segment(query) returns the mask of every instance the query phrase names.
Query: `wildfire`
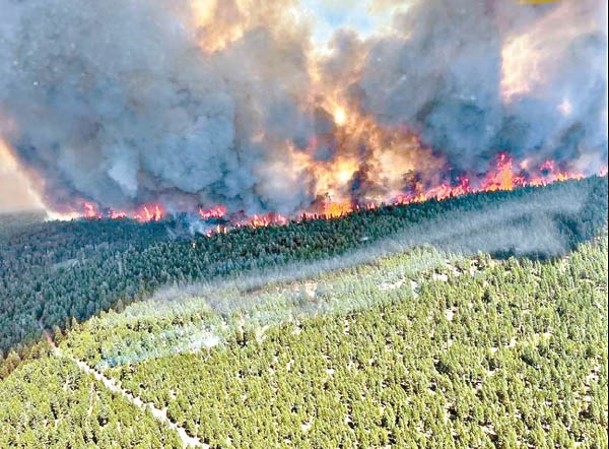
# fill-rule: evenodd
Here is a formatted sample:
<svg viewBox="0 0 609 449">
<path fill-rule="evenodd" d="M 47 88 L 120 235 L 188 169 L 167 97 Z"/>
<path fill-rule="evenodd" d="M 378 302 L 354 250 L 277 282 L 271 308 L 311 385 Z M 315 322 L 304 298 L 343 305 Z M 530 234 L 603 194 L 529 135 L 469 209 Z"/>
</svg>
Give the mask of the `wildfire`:
<svg viewBox="0 0 609 449">
<path fill-rule="evenodd" d="M 227 211 L 226 207 L 222 206 L 217 206 L 210 209 L 199 208 L 199 215 L 202 220 L 206 221 L 214 219 L 220 219 L 225 216 Z"/>
<path fill-rule="evenodd" d="M 163 208 L 159 205 L 152 205 L 148 206 L 143 206 L 140 210 L 134 217 L 137 221 L 144 222 L 158 221 L 162 220 L 164 216 L 164 212 Z"/>
<path fill-rule="evenodd" d="M 254 227 L 252 228 L 267 227 L 273 225 L 277 225 L 281 226 L 285 225 L 289 223 L 289 219 L 285 216 L 280 214 L 272 213 L 261 215 L 254 215 L 238 224 L 238 227 Z"/>
<path fill-rule="evenodd" d="M 199 37 L 199 44 L 204 51 L 211 53 L 220 51 L 237 41 L 249 30 L 257 28 L 264 28 L 285 39 L 290 39 L 297 35 L 304 24 L 298 10 L 288 1 L 281 4 L 256 0 L 237 0 L 229 2 L 222 0 L 191 0 L 190 5 L 192 15 L 189 19 L 193 22 Z"/>
<path fill-rule="evenodd" d="M 83 202 L 84 217 L 87 219 L 101 219 L 108 218 L 113 220 L 128 219 L 132 219 L 142 223 L 161 221 L 165 216 L 164 208 L 158 204 L 143 205 L 139 209 L 132 213 L 122 210 L 115 210 L 103 211 L 99 209 L 97 205 L 91 202 Z"/>
<path fill-rule="evenodd" d="M 507 153 L 500 153 L 494 166 L 485 177 L 473 183 L 469 176 L 461 176 L 454 184 L 444 183 L 426 189 L 417 184 L 408 192 L 396 195 L 388 201 L 369 201 L 362 205 L 356 204 L 350 199 L 335 199 L 331 193 L 327 193 L 318 212 L 305 211 L 292 218 L 278 213 L 256 214 L 246 218 L 230 215 L 226 206 L 220 205 L 207 209 L 199 208 L 197 212 L 200 219 L 204 221 L 222 219 L 231 224 L 217 224 L 205 232 L 207 236 L 229 232 L 230 228 L 281 226 L 303 219 L 332 219 L 342 217 L 361 209 L 374 209 L 383 204 L 404 205 L 419 203 L 431 200 L 440 201 L 469 194 L 483 192 L 506 191 L 528 186 L 536 187 L 569 180 L 584 179 L 584 174 L 574 172 L 562 171 L 555 161 L 547 160 L 534 169 L 530 167 L 531 161 L 527 160 L 517 163 Z M 143 223 L 162 221 L 166 215 L 164 208 L 158 204 L 148 204 L 142 206 L 134 212 L 119 210 L 102 211 L 93 202 L 85 202 L 83 216 L 88 219 L 133 219 Z M 599 176 L 606 176 L 608 170 L 604 168 L 599 172 Z"/>
<path fill-rule="evenodd" d="M 353 211 L 352 203 L 349 201 L 333 202 L 329 200 L 324 203 L 322 216 L 327 219 L 341 217 L 347 215 Z"/>
<path fill-rule="evenodd" d="M 500 153 L 498 159 L 495 170 L 490 172 L 484 180 L 480 190 L 483 191 L 511 190 L 516 187 L 525 185 L 526 182 L 524 176 L 519 176 L 514 173 L 513 159 L 504 153 Z"/>
<path fill-rule="evenodd" d="M 123 219 L 128 217 L 128 214 L 124 211 L 116 211 L 112 210 L 110 213 L 110 218 L 115 220 L 119 219 Z"/>
<path fill-rule="evenodd" d="M 507 102 L 520 95 L 526 94 L 531 91 L 533 85 L 542 81 L 542 75 L 539 70 L 539 55 L 532 36 L 527 34 L 513 38 L 505 44 L 502 50 L 502 70 L 501 89 L 503 98 Z"/>
<path fill-rule="evenodd" d="M 425 192 L 416 192 L 400 196 L 392 202 L 397 205 L 403 205 L 427 201 L 432 199 L 441 200 L 460 196 L 471 193 L 502 191 L 510 191 L 516 188 L 531 186 L 544 186 L 556 182 L 585 178 L 582 174 L 571 172 L 561 172 L 555 162 L 549 160 L 540 165 L 535 173 L 531 174 L 526 172 L 522 173 L 516 171 L 516 165 L 511 157 L 504 153 L 500 153 L 495 168 L 488 173 L 479 183 L 478 187 L 471 186 L 469 177 L 462 177 L 457 185 L 442 184 Z M 520 167 L 527 166 L 523 162 Z"/>
<path fill-rule="evenodd" d="M 99 219 L 103 218 L 103 214 L 102 214 L 98 211 L 97 206 L 92 203 L 86 202 L 84 203 L 83 204 L 84 214 L 85 218 L 90 219 Z"/>
<path fill-rule="evenodd" d="M 310 216 L 333 218 L 388 202 L 401 204 L 443 199 L 479 191 L 509 190 L 579 177 L 548 161 L 538 168 L 537 149 L 567 159 L 567 148 L 576 148 L 569 164 L 589 171 L 605 153 L 602 143 L 606 128 L 599 128 L 599 139 L 592 131 L 607 114 L 597 95 L 603 91 L 599 69 L 606 51 L 606 31 L 587 2 L 561 2 L 554 7 L 489 7 L 488 2 L 398 2 L 378 0 L 326 9 L 326 2 L 243 0 L 190 0 L 186 2 L 137 2 L 125 11 L 116 8 L 101 19 L 96 1 L 68 16 L 61 0 L 48 7 L 53 26 L 36 27 L 36 9 L 21 1 L 9 30 L 38 39 L 2 39 L 2 48 L 19 70 L 9 71 L 0 91 L 14 92 L 1 98 L 0 131 L 13 148 L 4 149 L 18 160 L 48 208 L 72 212 L 64 203 L 69 196 L 86 199 L 81 216 L 91 219 L 131 219 L 146 223 L 164 220 L 166 205 L 201 219 L 207 227 L 229 223 L 255 227 L 285 224 L 290 217 Z M 494 151 L 493 142 L 522 146 L 517 150 L 532 157 L 518 165 L 505 153 L 483 179 L 468 172 L 481 158 Z M 101 105 L 95 90 L 62 80 L 78 78 L 83 70 L 93 79 L 112 79 L 119 95 L 106 96 Z M 50 39 L 58 23 L 68 28 L 59 38 L 69 39 L 84 27 L 99 26 L 98 32 L 84 35 L 82 46 Z M 275 211 L 289 211 L 289 217 L 252 210 L 254 204 Z M 105 67 L 104 55 L 114 52 L 121 63 Z M 57 63 L 49 74 L 44 61 L 84 61 L 80 64 Z M 361 24 L 351 16 L 353 8 L 368 15 Z M 231 197 L 225 204 L 208 203 L 208 198 Z M 233 208 L 262 212 L 247 218 Z M 47 101 L 42 92 L 55 92 L 56 101 Z M 108 209 L 115 205 L 133 204 L 128 210 Z M 524 3 L 540 3 L 552 0 L 519 0 Z M 4 146 L 0 135 L 0 165 Z M 117 36 L 115 28 L 129 33 Z"/>
<path fill-rule="evenodd" d="M 217 234 L 227 233 L 230 229 L 229 227 L 217 224 L 214 228 L 208 230 L 205 234 L 207 237 L 211 237 L 212 235 Z M 193 241 L 192 246 L 194 248 L 196 247 L 196 243 L 194 242 Z"/>
<path fill-rule="evenodd" d="M 334 112 L 334 121 L 337 126 L 343 126 L 346 124 L 347 120 L 347 114 L 344 108 L 338 106 Z"/>
<path fill-rule="evenodd" d="M 373 116 L 367 115 L 357 106 L 337 100 L 341 95 L 338 93 L 330 95 L 318 105 L 327 115 L 332 124 L 328 132 L 315 135 L 304 150 L 296 149 L 291 143 L 287 145 L 297 171 L 312 181 L 311 191 L 318 199 L 329 193 L 334 203 L 350 203 L 357 194 L 358 185 L 367 192 L 364 199 L 360 194 L 358 200 L 367 200 L 382 202 L 402 191 L 404 187 L 405 175 L 412 173 L 421 173 L 425 179 L 433 178 L 445 168 L 446 162 L 421 143 L 417 134 L 404 127 L 387 127 L 377 121 Z M 339 216 L 344 214 L 346 206 L 326 207 L 327 215 Z"/>
</svg>

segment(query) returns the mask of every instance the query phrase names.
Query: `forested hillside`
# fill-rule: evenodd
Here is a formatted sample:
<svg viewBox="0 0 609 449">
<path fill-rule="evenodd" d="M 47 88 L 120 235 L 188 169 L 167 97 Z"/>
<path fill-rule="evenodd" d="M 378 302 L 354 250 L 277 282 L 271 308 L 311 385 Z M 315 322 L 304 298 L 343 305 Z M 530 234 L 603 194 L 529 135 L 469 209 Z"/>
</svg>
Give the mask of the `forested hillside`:
<svg viewBox="0 0 609 449">
<path fill-rule="evenodd" d="M 85 220 L 69 222 L 32 223 L 17 227 L 12 222 L 10 232 L 0 233 L 0 352 L 4 358 L 11 348 L 17 349 L 39 338 L 43 329 L 64 328 L 73 317 L 81 321 L 112 307 L 122 308 L 137 299 L 145 297 L 164 285 L 216 279 L 251 270 L 256 270 L 299 262 L 307 263 L 375 245 L 380 240 L 395 238 L 407 246 L 429 244 L 457 251 L 475 252 L 481 250 L 503 257 L 511 255 L 550 257 L 559 255 L 592 237 L 605 222 L 607 213 L 607 177 L 594 177 L 583 180 L 558 183 L 542 188 L 527 188 L 509 192 L 493 192 L 406 206 L 390 206 L 358 212 L 336 220 L 307 220 L 285 226 L 252 229 L 244 228 L 208 237 L 178 233 L 182 237 L 174 238 L 181 223 L 170 221 L 143 225 L 129 220 Z"/>
<path fill-rule="evenodd" d="M 148 403 L 165 412 L 172 426 L 177 426 L 206 448 L 323 447 L 470 447 L 607 448 L 608 313 L 607 234 L 563 257 L 537 261 L 524 257 L 499 260 L 483 254 L 466 257 L 432 248 L 421 248 L 299 281 L 271 282 L 257 288 L 237 283 L 209 287 L 193 297 L 162 297 L 128 306 L 122 313 L 110 312 L 76 326 L 59 342 L 59 349 L 19 368 L 0 384 L 0 447 L 29 448 L 41 443 L 45 447 L 182 447 L 182 443 L 169 424 L 160 425 L 142 404 Z M 78 363 L 105 375 L 138 401 L 126 402 L 83 373 Z"/>
<path fill-rule="evenodd" d="M 0 409 L 0 418 L 3 435 L 0 439 L 0 448 L 81 448 L 85 447 L 120 448 L 132 447 L 149 448 L 181 447 L 178 435 L 157 422 L 150 414 L 136 408 L 119 396 L 111 394 L 101 383 L 81 372 L 73 362 L 51 358 L 43 358 L 23 366 L 18 375 L 5 380 L 0 387 L 5 398 Z M 17 400 L 7 400 L 9 396 Z"/>
</svg>

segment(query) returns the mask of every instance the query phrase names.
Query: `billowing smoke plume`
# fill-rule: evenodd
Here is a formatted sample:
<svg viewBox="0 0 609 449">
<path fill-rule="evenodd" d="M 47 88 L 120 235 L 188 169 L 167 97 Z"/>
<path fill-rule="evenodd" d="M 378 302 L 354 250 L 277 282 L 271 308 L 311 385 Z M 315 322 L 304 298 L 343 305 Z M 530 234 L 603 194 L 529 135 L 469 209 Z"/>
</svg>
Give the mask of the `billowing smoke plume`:
<svg viewBox="0 0 609 449">
<path fill-rule="evenodd" d="M 42 173 L 46 191 L 55 203 L 70 202 L 77 192 L 104 205 L 128 206 L 130 202 L 157 200 L 164 195 L 179 200 L 181 195 L 196 195 L 199 202 L 238 204 L 248 208 L 296 208 L 305 202 L 305 185 L 292 176 L 290 154 L 282 145 L 288 138 L 306 140 L 312 135 L 310 119 L 298 106 L 308 89 L 306 58 L 298 40 L 282 41 L 262 26 L 247 31 L 227 49 L 206 55 L 199 47 L 196 28 L 189 23 L 189 10 L 162 0 L 83 2 L 69 0 L 56 2 L 37 1 L 3 2 L 1 8 L 12 13 L 3 19 L 0 97 L 4 132 L 21 159 Z"/>
<path fill-rule="evenodd" d="M 388 195 L 406 188 L 408 175 L 427 177 L 449 166 L 461 171 L 482 172 L 499 150 L 540 163 L 548 157 L 590 172 L 606 163 L 607 151 L 607 31 L 600 0 L 569 0 L 542 5 L 470 0 L 423 0 L 412 4 L 380 3 L 394 10 L 392 30 L 363 39 L 353 30 L 337 30 L 326 53 L 313 46 L 311 23 L 298 17 L 300 7 L 296 1 L 226 0 L 191 4 L 164 0 L 109 0 L 85 3 L 75 0 L 0 0 L 0 132 L 25 167 L 35 174 L 47 202 L 55 208 L 75 209 L 86 199 L 105 207 L 130 208 L 152 200 L 177 209 L 197 205 L 225 204 L 230 210 L 293 212 L 307 208 L 315 198 L 329 191 L 366 197 Z"/>
<path fill-rule="evenodd" d="M 418 2 L 406 11 L 395 16 L 392 33 L 366 43 L 365 47 L 355 51 L 343 43 L 337 47 L 337 58 L 343 57 L 345 47 L 355 60 L 366 50 L 359 78 L 348 87 L 347 93 L 362 110 L 388 126 L 407 125 L 421 134 L 421 139 L 435 149 L 448 155 L 452 165 L 465 169 L 486 168 L 488 157 L 503 149 L 517 156 L 540 155 L 559 159 L 575 159 L 584 155 L 596 155 L 598 163 L 606 158 L 607 136 L 607 74 L 607 35 L 600 2 L 583 0 L 536 6 L 480 0 L 429 0 Z M 340 61 L 339 67 L 349 66 L 351 61 Z"/>
</svg>

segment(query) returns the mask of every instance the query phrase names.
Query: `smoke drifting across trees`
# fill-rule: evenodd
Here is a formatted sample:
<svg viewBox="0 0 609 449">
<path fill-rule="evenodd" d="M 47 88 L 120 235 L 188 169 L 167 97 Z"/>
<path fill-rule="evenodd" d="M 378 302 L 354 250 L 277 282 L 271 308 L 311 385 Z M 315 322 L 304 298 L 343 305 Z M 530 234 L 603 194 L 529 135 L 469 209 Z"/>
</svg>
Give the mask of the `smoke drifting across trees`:
<svg viewBox="0 0 609 449">
<path fill-rule="evenodd" d="M 373 258 L 427 245 L 462 254 L 484 251 L 499 256 L 555 257 L 597 235 L 601 227 L 606 225 L 607 207 L 607 178 L 594 178 L 558 183 L 546 187 L 470 195 L 440 202 L 434 201 L 406 206 L 392 206 L 358 212 L 336 220 L 309 220 L 284 226 L 272 226 L 264 228 L 242 228 L 209 237 L 186 234 L 186 240 L 175 239 L 168 235 L 168 230 L 177 230 L 180 223 L 154 222 L 143 225 L 131 220 L 89 220 L 43 223 L 19 226 L 9 225 L 0 230 L 0 258 L 3 262 L 0 289 L 0 351 L 5 351 L 33 341 L 41 335 L 41 326 L 48 329 L 67 326 L 73 317 L 81 321 L 111 307 L 120 310 L 127 304 L 145 298 L 162 287 L 218 282 L 262 273 L 262 280 L 297 278 L 369 261 Z"/>
</svg>

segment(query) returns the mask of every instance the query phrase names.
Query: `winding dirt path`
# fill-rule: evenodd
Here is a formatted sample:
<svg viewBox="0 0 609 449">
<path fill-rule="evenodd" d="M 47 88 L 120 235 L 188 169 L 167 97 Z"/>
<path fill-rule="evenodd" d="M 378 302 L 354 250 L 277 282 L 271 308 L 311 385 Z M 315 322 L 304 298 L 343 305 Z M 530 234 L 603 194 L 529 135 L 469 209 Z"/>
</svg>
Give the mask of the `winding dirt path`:
<svg viewBox="0 0 609 449">
<path fill-rule="evenodd" d="M 67 359 L 73 362 L 78 366 L 80 370 L 92 376 L 98 381 L 102 383 L 107 389 L 116 394 L 120 394 L 132 404 L 140 409 L 144 411 L 149 411 L 155 419 L 170 428 L 176 431 L 182 440 L 184 448 L 192 447 L 209 449 L 209 445 L 202 443 L 198 438 L 190 436 L 183 427 L 174 422 L 168 417 L 166 408 L 162 410 L 158 408 L 152 403 L 144 403 L 141 398 L 132 394 L 121 387 L 116 380 L 108 377 L 91 367 L 86 363 L 73 357 L 65 355 L 61 349 L 55 344 L 51 336 L 47 330 L 43 330 L 45 338 L 52 348 L 55 356 Z"/>
</svg>

